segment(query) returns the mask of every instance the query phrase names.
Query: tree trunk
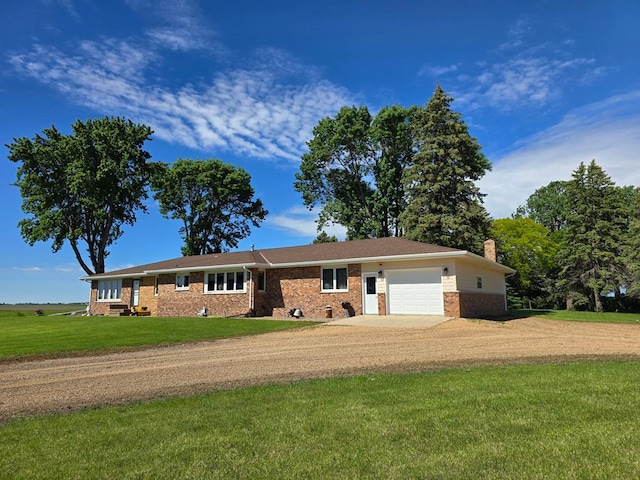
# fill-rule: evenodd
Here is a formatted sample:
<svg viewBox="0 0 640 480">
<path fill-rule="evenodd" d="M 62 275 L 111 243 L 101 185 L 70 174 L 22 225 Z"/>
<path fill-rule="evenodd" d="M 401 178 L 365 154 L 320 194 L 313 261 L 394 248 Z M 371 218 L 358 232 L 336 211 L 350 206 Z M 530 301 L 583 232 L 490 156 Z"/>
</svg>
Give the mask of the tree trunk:
<svg viewBox="0 0 640 480">
<path fill-rule="evenodd" d="M 570 295 L 572 294 L 568 294 L 566 300 L 566 309 L 569 310 L 574 310 L 573 299 L 574 298 Z"/>
<path fill-rule="evenodd" d="M 598 290 L 594 290 L 594 311 L 597 312 L 602 312 L 604 311 L 602 301 Z"/>
</svg>

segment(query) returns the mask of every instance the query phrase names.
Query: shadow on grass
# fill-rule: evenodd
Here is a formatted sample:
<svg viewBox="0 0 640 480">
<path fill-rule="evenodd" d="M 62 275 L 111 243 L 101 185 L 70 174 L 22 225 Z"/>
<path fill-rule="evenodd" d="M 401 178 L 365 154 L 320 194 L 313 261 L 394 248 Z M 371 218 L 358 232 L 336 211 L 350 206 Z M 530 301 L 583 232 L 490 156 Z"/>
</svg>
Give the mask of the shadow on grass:
<svg viewBox="0 0 640 480">
<path fill-rule="evenodd" d="M 523 309 L 519 310 L 511 310 L 506 314 L 498 316 L 488 316 L 478 317 L 479 319 L 491 321 L 502 322 L 507 322 L 511 321 L 537 317 L 544 317 L 552 313 L 552 310 L 546 309 Z"/>
</svg>

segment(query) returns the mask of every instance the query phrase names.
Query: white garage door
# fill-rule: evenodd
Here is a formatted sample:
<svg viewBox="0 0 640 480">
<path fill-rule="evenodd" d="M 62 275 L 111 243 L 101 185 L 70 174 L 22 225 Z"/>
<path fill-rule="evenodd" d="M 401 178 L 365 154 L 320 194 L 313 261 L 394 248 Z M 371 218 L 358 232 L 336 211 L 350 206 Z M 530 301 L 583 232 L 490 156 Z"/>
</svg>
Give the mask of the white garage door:
<svg viewBox="0 0 640 480">
<path fill-rule="evenodd" d="M 431 269 L 421 269 L 397 271 L 387 271 L 387 280 L 389 300 L 389 308 L 390 314 L 425 314 L 444 315 L 443 294 L 440 267 Z"/>
</svg>

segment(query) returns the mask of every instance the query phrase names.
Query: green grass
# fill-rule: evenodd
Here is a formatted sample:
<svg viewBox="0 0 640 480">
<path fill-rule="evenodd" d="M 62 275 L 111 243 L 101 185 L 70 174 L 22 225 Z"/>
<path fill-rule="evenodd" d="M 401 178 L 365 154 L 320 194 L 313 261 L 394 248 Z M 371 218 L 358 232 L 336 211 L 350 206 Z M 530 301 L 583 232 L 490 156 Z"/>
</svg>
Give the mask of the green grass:
<svg viewBox="0 0 640 480">
<path fill-rule="evenodd" d="M 640 362 L 603 362 L 458 369 L 411 375 L 376 375 L 306 382 L 285 386 L 269 386 L 213 393 L 203 396 L 87 411 L 77 414 L 16 420 L 0 427 L 0 478 L 25 479 L 227 479 L 231 478 L 264 479 L 405 479 L 409 478 L 512 479 L 640 479 Z"/>
<path fill-rule="evenodd" d="M 122 348 L 216 339 L 242 335 L 256 334 L 304 326 L 309 322 L 245 319 L 199 318 L 130 317 L 36 316 L 31 312 L 28 317 L 4 312 L 0 315 L 0 358 L 7 357 L 50 355 L 59 353 L 97 351 Z"/>
<path fill-rule="evenodd" d="M 514 316 L 533 317 L 549 318 L 557 320 L 587 322 L 616 323 L 640 323 L 640 313 L 626 313 L 606 312 L 602 313 L 578 311 L 558 310 L 516 310 L 512 312 Z"/>
</svg>

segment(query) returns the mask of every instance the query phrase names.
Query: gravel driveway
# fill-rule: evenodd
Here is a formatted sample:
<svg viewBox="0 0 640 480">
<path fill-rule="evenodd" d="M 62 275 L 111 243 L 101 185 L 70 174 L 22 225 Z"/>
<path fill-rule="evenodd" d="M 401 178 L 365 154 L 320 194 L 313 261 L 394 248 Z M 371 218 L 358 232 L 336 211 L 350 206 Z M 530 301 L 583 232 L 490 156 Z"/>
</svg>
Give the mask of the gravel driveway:
<svg viewBox="0 0 640 480">
<path fill-rule="evenodd" d="M 564 322 L 541 319 L 529 319 L 500 322 L 454 319 L 429 329 L 405 329 L 325 325 L 319 325 L 288 331 L 215 341 L 154 348 L 131 352 L 0 364 L 0 422 L 16 417 L 78 410 L 88 407 L 120 404 L 244 386 L 371 372 L 398 372 L 431 370 L 451 366 L 498 364 L 604 358 L 640 358 L 640 324 L 607 324 Z"/>
</svg>

